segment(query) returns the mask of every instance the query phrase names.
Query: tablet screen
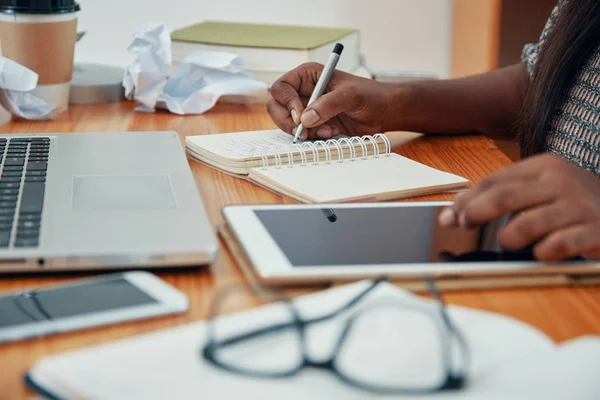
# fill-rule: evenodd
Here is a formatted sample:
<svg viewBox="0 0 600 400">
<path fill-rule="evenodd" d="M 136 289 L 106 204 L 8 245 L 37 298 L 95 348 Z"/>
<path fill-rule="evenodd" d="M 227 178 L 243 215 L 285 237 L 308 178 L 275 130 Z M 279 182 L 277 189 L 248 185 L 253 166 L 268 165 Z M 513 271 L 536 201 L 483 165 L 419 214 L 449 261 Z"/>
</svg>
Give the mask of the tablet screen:
<svg viewBox="0 0 600 400">
<path fill-rule="evenodd" d="M 499 221 L 479 229 L 441 228 L 437 223 L 437 217 L 443 207 L 437 206 L 410 206 L 403 207 L 298 209 L 254 210 L 255 214 L 294 267 L 312 266 L 346 266 L 350 265 L 418 263 L 502 261 L 533 260 L 531 251 L 503 252 L 496 240 L 497 233 L 506 221 Z"/>
</svg>

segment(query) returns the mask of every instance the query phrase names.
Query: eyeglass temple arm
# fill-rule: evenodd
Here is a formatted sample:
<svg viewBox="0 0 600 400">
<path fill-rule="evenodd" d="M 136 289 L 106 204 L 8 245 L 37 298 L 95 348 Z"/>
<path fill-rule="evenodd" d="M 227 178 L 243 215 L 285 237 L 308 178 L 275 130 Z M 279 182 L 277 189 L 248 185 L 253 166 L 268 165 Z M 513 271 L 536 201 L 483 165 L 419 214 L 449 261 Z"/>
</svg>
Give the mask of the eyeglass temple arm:
<svg viewBox="0 0 600 400">
<path fill-rule="evenodd" d="M 441 295 L 435 284 L 435 279 L 428 275 L 425 279 L 429 287 L 429 292 L 433 295 L 435 300 L 438 302 L 442 319 L 448 330 L 452 334 L 456 337 L 456 339 L 463 350 L 465 357 L 465 370 L 468 370 L 469 354 L 469 348 L 466 340 L 464 336 L 460 331 L 453 323 L 448 313 L 447 309 L 446 304 Z"/>
<path fill-rule="evenodd" d="M 322 316 L 304 320 L 302 319 L 291 301 L 287 301 L 288 306 L 291 308 L 296 320 L 286 323 L 282 323 L 248 332 L 225 339 L 221 341 L 214 341 L 212 333 L 210 336 L 209 345 L 226 346 L 232 345 L 237 343 L 264 335 L 272 333 L 295 326 L 302 328 L 309 325 L 331 319 L 340 313 L 349 309 L 365 297 L 370 292 L 382 282 L 387 281 L 387 277 L 380 277 L 363 290 L 348 302 L 336 310 Z"/>
</svg>

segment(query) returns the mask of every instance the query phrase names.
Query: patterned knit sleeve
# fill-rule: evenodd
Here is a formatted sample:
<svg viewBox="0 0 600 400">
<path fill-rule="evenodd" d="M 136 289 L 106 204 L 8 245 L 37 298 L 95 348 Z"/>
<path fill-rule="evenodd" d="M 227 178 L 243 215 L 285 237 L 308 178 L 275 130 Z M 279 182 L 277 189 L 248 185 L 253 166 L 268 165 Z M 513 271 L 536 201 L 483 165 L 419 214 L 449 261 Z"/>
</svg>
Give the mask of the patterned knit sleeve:
<svg viewBox="0 0 600 400">
<path fill-rule="evenodd" d="M 558 0 L 558 1 L 551 14 L 542 33 L 538 43 L 531 43 L 524 46 L 521 56 L 521 59 L 527 66 L 530 77 L 533 73 L 541 51 L 550 31 L 551 31 L 555 21 L 559 14 L 563 3 L 569 0 Z"/>
<path fill-rule="evenodd" d="M 540 43 L 530 43 L 525 45 L 522 52 L 521 57 L 522 62 L 526 64 L 530 76 L 532 76 L 538 58 L 540 53 Z"/>
</svg>

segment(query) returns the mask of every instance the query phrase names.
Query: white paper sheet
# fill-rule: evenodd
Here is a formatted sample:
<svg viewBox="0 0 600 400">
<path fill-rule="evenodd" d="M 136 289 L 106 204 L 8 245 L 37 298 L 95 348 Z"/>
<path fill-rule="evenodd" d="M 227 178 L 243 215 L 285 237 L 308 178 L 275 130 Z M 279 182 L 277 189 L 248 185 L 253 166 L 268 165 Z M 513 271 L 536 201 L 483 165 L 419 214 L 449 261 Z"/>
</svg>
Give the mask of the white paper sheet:
<svg viewBox="0 0 600 400">
<path fill-rule="evenodd" d="M 25 119 L 36 120 L 53 118 L 57 114 L 55 105 L 49 104 L 45 101 L 27 92 L 32 90 L 37 86 L 38 78 L 38 74 L 31 70 L 7 58 L 0 56 L 0 104 L 8 111 L 12 114 Z"/>
<path fill-rule="evenodd" d="M 136 101 L 140 106 L 137 110 L 150 112 L 159 109 L 165 109 L 176 114 L 201 114 L 212 108 L 221 96 L 230 95 L 256 96 L 266 92 L 268 86 L 263 82 L 257 81 L 248 73 L 242 69 L 243 63 L 240 57 L 234 54 L 223 52 L 199 51 L 188 55 L 180 64 L 177 70 L 169 77 L 168 76 L 172 61 L 170 31 L 165 25 L 147 26 L 135 34 L 129 50 L 136 54 L 136 59 L 126 70 L 123 82 L 126 98 Z"/>
<path fill-rule="evenodd" d="M 46 388 L 55 390 L 66 399 L 159 399 L 222 398 L 299 399 L 342 399 L 347 400 L 391 397 L 370 394 L 348 386 L 327 371 L 308 369 L 293 377 L 284 379 L 250 379 L 216 369 L 201 358 L 200 350 L 205 338 L 205 324 L 201 322 L 92 348 L 45 358 L 32 371 L 32 377 Z M 524 393 L 515 392 L 512 387 L 528 388 L 529 377 L 519 383 L 510 381 L 519 378 L 519 373 L 495 375 L 500 371 L 520 370 L 521 360 L 534 360 L 537 355 L 553 355 L 555 351 L 553 343 L 540 332 L 518 321 L 497 314 L 451 306 L 450 313 L 455 324 L 465 335 L 470 348 L 472 362 L 468 387 L 458 392 L 438 393 L 431 396 L 403 397 L 398 398 L 481 399 L 495 399 L 516 398 L 521 399 L 548 398 L 531 396 L 537 393 L 551 393 L 552 385 L 566 385 L 558 379 L 545 384 L 541 378 Z M 298 301 L 299 310 L 306 318 L 321 315 L 337 308 L 364 287 L 364 282 L 306 296 Z M 223 317 L 219 327 L 220 332 L 241 331 L 279 321 L 283 318 L 282 310 L 268 306 Z M 329 357 L 342 326 L 342 320 L 336 319 L 310 328 L 306 337 L 307 351 L 313 359 L 323 359 Z M 407 307 L 422 307 L 435 309 L 433 304 L 385 283 L 373 293 L 364 303 L 396 301 Z M 285 357 L 286 345 L 268 342 L 265 351 L 271 352 L 272 357 Z M 417 353 L 410 360 L 416 365 L 426 358 L 427 354 Z M 393 340 L 421 340 L 419 336 L 409 337 L 394 336 Z M 386 321 L 385 326 L 392 322 L 402 328 L 403 320 Z M 366 344 L 373 343 L 373 337 L 364 337 L 360 340 Z M 592 393 L 595 384 L 578 393 Z M 568 367 L 576 371 L 580 366 L 574 361 Z"/>
<path fill-rule="evenodd" d="M 127 50 L 137 55 L 135 61 L 126 69 L 123 80 L 123 84 L 125 91 L 125 97 L 130 100 L 134 100 L 148 109 L 154 110 L 155 105 L 165 83 L 172 62 L 170 40 L 170 31 L 165 25 L 154 25 L 143 28 L 134 34 L 134 38 Z"/>
<path fill-rule="evenodd" d="M 478 398 L 487 399 L 486 394 L 495 394 L 497 399 L 517 399 L 522 400 L 536 399 L 559 400 L 569 399 L 586 400 L 600 399 L 600 381 L 597 374 L 600 369 L 600 336 L 589 336 L 575 339 L 562 344 L 555 350 L 542 352 L 530 351 L 525 352 L 514 363 L 509 363 L 474 381 L 471 388 L 472 398 Z"/>
</svg>

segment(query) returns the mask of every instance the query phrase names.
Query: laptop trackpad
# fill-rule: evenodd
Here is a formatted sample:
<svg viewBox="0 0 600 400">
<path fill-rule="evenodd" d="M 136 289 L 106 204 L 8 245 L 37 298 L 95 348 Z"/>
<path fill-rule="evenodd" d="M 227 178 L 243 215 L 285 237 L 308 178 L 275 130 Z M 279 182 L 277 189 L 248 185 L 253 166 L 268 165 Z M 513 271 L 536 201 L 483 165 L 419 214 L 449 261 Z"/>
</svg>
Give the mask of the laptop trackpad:
<svg viewBox="0 0 600 400">
<path fill-rule="evenodd" d="M 118 176 L 73 176 L 73 194 L 72 201 L 73 209 L 80 210 L 123 210 L 146 209 L 174 209 L 176 205 L 168 175 L 149 175 L 127 176 L 116 175 Z"/>
</svg>

